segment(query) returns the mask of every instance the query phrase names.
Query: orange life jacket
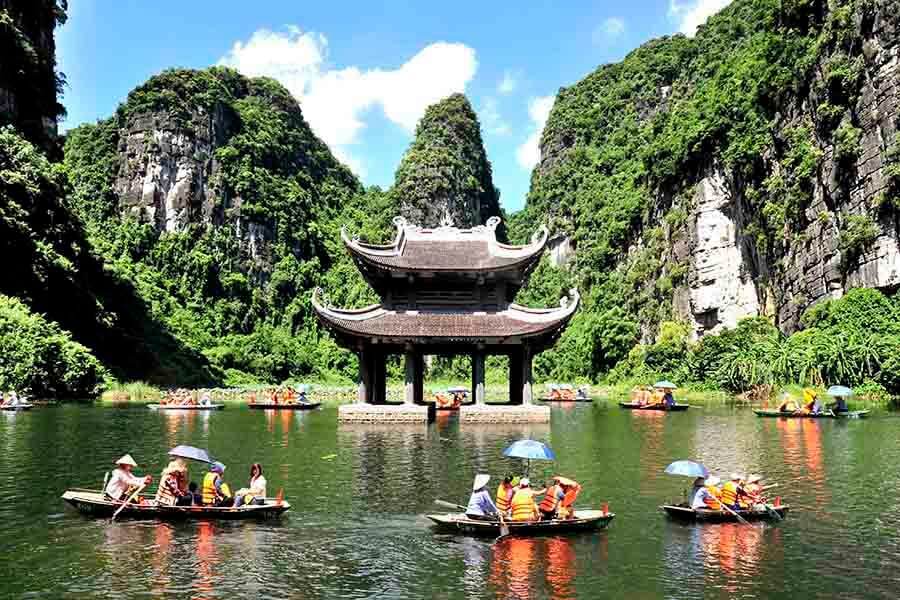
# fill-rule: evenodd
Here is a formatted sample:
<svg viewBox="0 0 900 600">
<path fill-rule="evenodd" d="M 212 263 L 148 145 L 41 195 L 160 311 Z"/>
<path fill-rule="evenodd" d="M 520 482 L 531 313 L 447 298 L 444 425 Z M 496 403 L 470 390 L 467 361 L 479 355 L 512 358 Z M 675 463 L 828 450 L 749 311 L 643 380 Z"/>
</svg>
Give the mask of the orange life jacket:
<svg viewBox="0 0 900 600">
<path fill-rule="evenodd" d="M 501 482 L 497 489 L 496 500 L 496 505 L 499 511 L 504 513 L 510 509 L 510 499 L 509 492 L 512 486 L 507 486 L 505 483 Z"/>
<path fill-rule="evenodd" d="M 704 497 L 704 502 L 709 508 L 717 510 L 721 510 L 721 505 L 718 499 L 721 495 L 721 490 L 715 486 L 707 485 L 706 488 L 709 493 L 712 497 L 708 496 Z"/>
<path fill-rule="evenodd" d="M 178 488 L 178 482 L 175 473 L 170 472 L 160 481 L 156 497 L 157 503 L 172 506 L 176 504 L 176 497 L 171 491 L 169 482 L 171 481 L 174 486 Z"/>
<path fill-rule="evenodd" d="M 751 498 L 755 499 L 759 499 L 763 490 L 762 486 L 757 483 L 752 483 L 744 486 L 745 491 Z"/>
<path fill-rule="evenodd" d="M 537 517 L 537 512 L 534 501 L 534 493 L 532 489 L 528 488 L 523 488 L 516 491 L 512 499 L 511 507 L 512 511 L 511 518 L 515 521 L 524 521 L 533 520 Z"/>
<path fill-rule="evenodd" d="M 540 510 L 547 513 L 555 511 L 559 502 L 557 496 L 561 486 L 555 484 L 548 488 L 539 506 Z"/>
<path fill-rule="evenodd" d="M 727 481 L 722 487 L 721 497 L 719 498 L 722 503 L 732 508 L 736 507 L 738 495 L 738 484 L 732 481 Z"/>
<path fill-rule="evenodd" d="M 216 491 L 215 484 L 220 475 L 216 472 L 210 471 L 204 477 L 202 488 L 202 503 L 205 505 L 213 505 L 220 496 Z"/>
</svg>

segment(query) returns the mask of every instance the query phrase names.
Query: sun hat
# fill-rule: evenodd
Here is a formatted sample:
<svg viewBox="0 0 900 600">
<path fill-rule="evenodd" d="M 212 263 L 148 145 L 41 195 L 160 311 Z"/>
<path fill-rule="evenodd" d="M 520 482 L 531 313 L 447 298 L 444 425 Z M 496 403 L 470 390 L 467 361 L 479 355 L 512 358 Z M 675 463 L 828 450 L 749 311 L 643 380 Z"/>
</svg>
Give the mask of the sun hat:
<svg viewBox="0 0 900 600">
<path fill-rule="evenodd" d="M 223 473 L 225 469 L 226 468 L 224 464 L 220 462 L 215 462 L 210 465 L 210 471 L 221 473 Z"/>
<path fill-rule="evenodd" d="M 730 476 L 730 480 L 733 481 L 738 481 L 742 479 L 742 475 L 741 475 L 737 473 L 732 473 Z"/>
<path fill-rule="evenodd" d="M 114 464 L 121 465 L 127 465 L 135 467 L 138 466 L 130 454 L 126 454 L 117 460 Z"/>
<path fill-rule="evenodd" d="M 721 481 L 718 477 L 714 475 L 710 475 L 710 476 L 706 478 L 706 485 L 714 486 L 718 485 Z"/>
<path fill-rule="evenodd" d="M 747 483 L 754 483 L 759 482 L 762 478 L 760 475 L 756 474 L 750 474 L 747 479 Z"/>
<path fill-rule="evenodd" d="M 528 478 L 522 478 L 519 483 L 520 486 L 525 487 L 529 486 L 530 484 L 530 482 Z"/>
<path fill-rule="evenodd" d="M 478 490 L 484 487 L 488 483 L 490 479 L 490 475 L 486 474 L 477 474 L 474 480 L 473 487 L 473 491 Z"/>
</svg>

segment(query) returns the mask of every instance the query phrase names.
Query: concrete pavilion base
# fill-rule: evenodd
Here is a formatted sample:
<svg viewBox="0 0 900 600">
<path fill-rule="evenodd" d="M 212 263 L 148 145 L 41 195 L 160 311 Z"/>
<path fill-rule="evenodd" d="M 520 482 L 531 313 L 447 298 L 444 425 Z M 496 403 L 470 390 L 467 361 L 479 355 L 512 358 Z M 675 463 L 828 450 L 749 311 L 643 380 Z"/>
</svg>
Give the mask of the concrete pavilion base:
<svg viewBox="0 0 900 600">
<path fill-rule="evenodd" d="M 550 406 L 523 405 L 476 405 L 460 407 L 459 420 L 464 423 L 550 423 Z"/>
<path fill-rule="evenodd" d="M 412 423 L 416 422 L 423 423 L 428 423 L 435 420 L 434 404 L 428 406 L 411 404 L 390 404 L 378 405 L 362 403 L 340 405 L 338 411 L 338 421 L 345 423 L 357 422 L 362 423 Z"/>
</svg>

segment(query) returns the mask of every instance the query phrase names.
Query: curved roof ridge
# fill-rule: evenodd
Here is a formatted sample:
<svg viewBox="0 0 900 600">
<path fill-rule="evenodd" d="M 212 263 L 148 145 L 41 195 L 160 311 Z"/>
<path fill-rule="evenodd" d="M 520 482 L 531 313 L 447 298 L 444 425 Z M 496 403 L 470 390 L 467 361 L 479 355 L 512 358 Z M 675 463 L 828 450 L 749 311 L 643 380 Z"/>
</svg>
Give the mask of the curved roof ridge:
<svg viewBox="0 0 900 600">
<path fill-rule="evenodd" d="M 314 310 L 323 315 L 346 320 L 362 320 L 376 317 L 387 312 L 380 304 L 373 304 L 362 308 L 354 309 L 333 308 L 326 304 L 324 296 L 324 291 L 320 286 L 314 289 L 311 300 Z"/>
</svg>

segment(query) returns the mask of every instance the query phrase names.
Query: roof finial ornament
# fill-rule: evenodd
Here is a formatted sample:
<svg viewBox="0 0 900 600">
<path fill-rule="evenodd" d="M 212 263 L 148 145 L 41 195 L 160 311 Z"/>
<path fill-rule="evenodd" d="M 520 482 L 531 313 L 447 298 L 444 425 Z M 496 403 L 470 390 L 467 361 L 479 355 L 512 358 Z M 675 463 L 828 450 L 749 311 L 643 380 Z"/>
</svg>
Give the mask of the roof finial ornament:
<svg viewBox="0 0 900 600">
<path fill-rule="evenodd" d="M 487 228 L 491 231 L 495 231 L 499 225 L 501 221 L 500 217 L 495 215 L 489 218 L 486 223 Z"/>
<path fill-rule="evenodd" d="M 406 219 L 401 215 L 393 217 L 392 222 L 398 229 L 402 229 L 407 227 L 408 223 Z"/>
<path fill-rule="evenodd" d="M 446 211 L 442 216 L 440 223 L 440 228 L 453 228 L 453 220 L 451 215 L 449 211 Z"/>
</svg>

